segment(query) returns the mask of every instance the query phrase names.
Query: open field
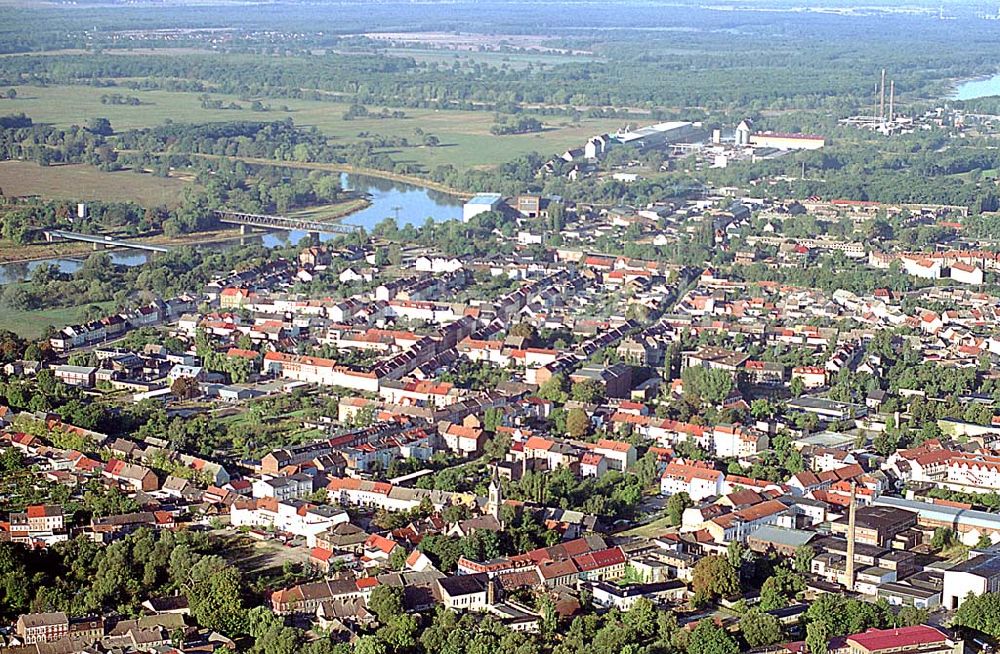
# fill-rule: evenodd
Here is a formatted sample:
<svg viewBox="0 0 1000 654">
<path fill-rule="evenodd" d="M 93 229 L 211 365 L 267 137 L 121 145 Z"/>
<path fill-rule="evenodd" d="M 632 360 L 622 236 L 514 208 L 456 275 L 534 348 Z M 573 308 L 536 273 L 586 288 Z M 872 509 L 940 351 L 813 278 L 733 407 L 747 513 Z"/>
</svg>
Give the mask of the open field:
<svg viewBox="0 0 1000 654">
<path fill-rule="evenodd" d="M 85 164 L 59 165 L 41 167 L 33 162 L 21 161 L 1 161 L 0 166 L 0 187 L 7 196 L 27 196 L 36 195 L 51 199 L 119 201 L 131 201 L 147 207 L 178 205 L 181 191 L 189 184 L 181 179 L 156 177 L 150 174 L 135 174 L 130 171 L 106 172 Z"/>
<path fill-rule="evenodd" d="M 492 166 L 530 152 L 557 154 L 571 147 L 581 147 L 591 135 L 623 127 L 623 119 L 583 119 L 575 124 L 566 116 L 540 116 L 547 130 L 534 134 L 495 136 L 489 133 L 494 120 L 493 112 L 441 111 L 429 109 L 404 109 L 406 117 L 399 119 L 364 118 L 343 120 L 348 104 L 307 100 L 263 99 L 274 111 L 202 109 L 198 93 L 158 91 L 135 91 L 123 88 L 100 88 L 88 86 L 58 86 L 46 87 L 20 86 L 16 100 L 0 100 L 0 114 L 24 113 L 37 122 L 66 126 L 85 123 L 92 117 L 107 117 L 118 130 L 156 126 L 166 121 L 199 123 L 241 120 L 270 121 L 291 117 L 301 128 L 315 126 L 338 143 L 356 142 L 361 132 L 404 137 L 415 143 L 422 141 L 415 130 L 436 135 L 442 143 L 436 147 L 409 147 L 391 152 L 394 159 L 430 167 L 442 164 L 470 167 Z M 111 93 L 136 96 L 144 103 L 138 106 L 100 104 L 101 95 Z M 212 93 L 212 98 L 249 106 L 248 102 L 233 96 Z M 278 110 L 286 104 L 291 112 Z M 381 107 L 369 107 L 376 114 Z"/>
<path fill-rule="evenodd" d="M 210 48 L 181 47 L 171 48 L 137 47 L 135 48 L 103 48 L 101 53 L 127 56 L 131 55 L 166 56 L 172 55 L 177 56 L 196 54 L 219 54 Z M 34 52 L 30 54 L 41 56 L 82 55 L 90 55 L 91 51 L 79 48 L 66 48 Z M 23 56 L 24 53 L 2 53 L 0 58 Z"/>
<path fill-rule="evenodd" d="M 58 327 L 79 323 L 85 308 L 91 304 L 79 306 L 25 311 L 13 309 L 5 306 L 0 313 L 0 329 L 10 330 L 25 338 L 36 339 L 42 336 L 47 326 L 52 325 Z M 112 303 L 96 303 L 100 306 L 110 309 Z"/>
<path fill-rule="evenodd" d="M 370 32 L 362 35 L 372 40 L 395 44 L 415 45 L 455 51 L 498 51 L 504 48 L 516 48 L 536 53 L 592 54 L 588 51 L 570 51 L 556 46 L 551 36 L 523 34 L 486 34 L 470 32 L 463 33 L 455 32 Z"/>
<path fill-rule="evenodd" d="M 600 61 L 600 58 L 586 55 L 576 55 L 541 52 L 464 51 L 445 49 L 428 48 L 396 47 L 379 51 L 385 55 L 411 58 L 418 62 L 445 63 L 451 64 L 455 62 L 481 64 L 500 68 L 507 67 L 514 70 L 521 70 L 531 66 L 542 68 L 570 63 L 582 63 Z"/>
</svg>

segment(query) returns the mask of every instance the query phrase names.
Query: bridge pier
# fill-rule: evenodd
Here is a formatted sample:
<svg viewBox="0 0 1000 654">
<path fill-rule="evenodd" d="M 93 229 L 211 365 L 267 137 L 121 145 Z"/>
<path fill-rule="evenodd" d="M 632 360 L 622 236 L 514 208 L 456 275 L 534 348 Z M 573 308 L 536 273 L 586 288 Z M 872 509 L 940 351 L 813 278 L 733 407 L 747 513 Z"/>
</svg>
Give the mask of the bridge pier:
<svg viewBox="0 0 1000 654">
<path fill-rule="evenodd" d="M 309 231 L 308 234 L 311 246 L 316 246 L 320 245 L 320 233 L 316 231 Z"/>
<path fill-rule="evenodd" d="M 250 233 L 251 233 L 252 229 L 249 225 L 245 224 L 241 224 L 240 227 L 240 231 L 241 235 L 246 235 Z"/>
</svg>

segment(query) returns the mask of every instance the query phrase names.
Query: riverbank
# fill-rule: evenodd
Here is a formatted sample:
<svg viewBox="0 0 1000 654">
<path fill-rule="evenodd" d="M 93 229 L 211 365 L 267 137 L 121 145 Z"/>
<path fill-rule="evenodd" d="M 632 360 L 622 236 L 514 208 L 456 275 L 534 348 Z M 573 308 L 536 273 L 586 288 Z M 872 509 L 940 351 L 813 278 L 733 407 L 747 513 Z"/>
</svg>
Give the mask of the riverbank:
<svg viewBox="0 0 1000 654">
<path fill-rule="evenodd" d="M 951 79 L 947 81 L 949 91 L 945 99 L 960 101 L 967 101 L 1000 95 L 1000 74 L 995 73 L 969 78 Z"/>
<path fill-rule="evenodd" d="M 251 157 L 225 156 L 226 159 L 237 160 L 254 165 L 264 165 L 311 170 L 317 170 L 378 178 L 423 188 L 447 194 L 457 198 L 466 199 L 473 197 L 474 193 L 463 191 L 429 180 L 416 176 L 369 168 L 359 167 L 347 164 L 311 162 L 286 161 Z M 213 159 L 224 158 L 218 155 L 199 153 L 182 153 L 186 156 Z"/>
<path fill-rule="evenodd" d="M 0 245 L 0 264 L 23 263 L 53 258 L 85 258 L 94 251 L 92 244 L 73 241 L 63 241 L 61 242 L 45 242 L 20 245 Z M 137 243 L 180 247 L 190 245 L 196 245 L 223 240 L 234 237 L 238 238 L 238 232 L 233 233 L 235 228 L 205 231 L 171 237 L 163 234 L 125 239 Z M 123 251 L 129 248 L 107 248 L 98 251 Z"/>
<path fill-rule="evenodd" d="M 90 243 L 70 241 L 44 242 L 21 245 L 7 244 L 0 245 L 0 264 L 28 263 L 39 260 L 65 258 L 85 258 L 95 251 Z M 242 238 L 235 224 L 218 229 L 173 236 L 158 234 L 125 239 L 136 243 L 174 247 L 196 246 L 220 243 Z M 303 209 L 291 213 L 290 216 L 330 222 L 337 222 L 372 205 L 367 198 L 353 198 L 347 201 Z M 101 251 L 127 251 L 127 248 L 109 248 Z"/>
</svg>

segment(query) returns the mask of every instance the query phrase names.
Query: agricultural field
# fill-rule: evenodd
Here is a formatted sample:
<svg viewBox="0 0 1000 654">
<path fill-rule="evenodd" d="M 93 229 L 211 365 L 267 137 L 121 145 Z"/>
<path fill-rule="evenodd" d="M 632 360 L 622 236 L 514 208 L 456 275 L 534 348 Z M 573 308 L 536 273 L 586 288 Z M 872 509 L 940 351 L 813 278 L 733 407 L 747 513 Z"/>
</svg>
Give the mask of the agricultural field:
<svg viewBox="0 0 1000 654">
<path fill-rule="evenodd" d="M 531 52 L 464 52 L 426 48 L 391 48 L 380 52 L 389 56 L 410 57 L 419 62 L 444 63 L 477 63 L 501 68 L 506 67 L 515 70 L 522 70 L 531 66 L 537 68 L 545 68 L 570 63 L 578 63 L 600 61 L 597 57 L 578 55 L 571 55 Z"/>
<path fill-rule="evenodd" d="M 435 147 L 414 146 L 388 152 L 395 160 L 430 167 L 447 164 L 463 167 L 489 167 L 527 153 L 557 154 L 571 147 L 581 147 L 589 136 L 624 126 L 622 119 L 600 119 L 582 118 L 578 123 L 565 116 L 538 116 L 545 126 L 544 131 L 532 134 L 496 136 L 489 133 L 495 117 L 492 112 L 444 111 L 429 109 L 404 109 L 406 117 L 396 119 L 367 117 L 343 120 L 348 104 L 307 100 L 261 100 L 273 108 L 267 112 L 251 112 L 247 100 L 221 94 L 211 94 L 212 99 L 238 103 L 248 108 L 242 110 L 201 108 L 200 94 L 162 91 L 133 91 L 128 89 L 65 85 L 46 87 L 22 86 L 16 88 L 18 96 L 15 100 L 0 100 L 0 114 L 24 113 L 37 122 L 66 126 L 85 123 L 93 117 L 107 117 L 117 130 L 155 126 L 166 121 L 200 123 L 239 120 L 282 120 L 290 116 L 299 127 L 316 127 L 339 143 L 354 143 L 360 133 L 405 137 L 415 144 L 421 143 L 420 131 L 437 136 L 441 144 Z M 101 95 L 116 93 L 138 97 L 143 104 L 137 106 L 101 104 Z M 382 107 L 367 107 L 371 113 L 377 113 Z M 281 111 L 285 105 L 290 111 Z"/>
<path fill-rule="evenodd" d="M 182 179 L 157 177 L 150 174 L 136 174 L 130 171 L 104 172 L 95 167 L 83 164 L 58 165 L 42 167 L 33 162 L 21 161 L 1 161 L 0 166 L 0 187 L 7 196 L 30 196 L 35 195 L 50 199 L 118 201 L 131 201 L 147 207 L 172 206 L 178 204 L 181 191 L 190 183 Z"/>
</svg>

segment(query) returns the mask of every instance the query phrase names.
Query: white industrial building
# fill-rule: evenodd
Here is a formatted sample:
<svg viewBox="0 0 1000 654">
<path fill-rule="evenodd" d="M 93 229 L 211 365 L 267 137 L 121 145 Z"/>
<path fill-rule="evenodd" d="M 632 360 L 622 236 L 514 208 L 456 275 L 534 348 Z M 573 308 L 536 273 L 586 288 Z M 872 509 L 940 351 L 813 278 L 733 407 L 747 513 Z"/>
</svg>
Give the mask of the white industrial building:
<svg viewBox="0 0 1000 654">
<path fill-rule="evenodd" d="M 621 145 L 629 145 L 643 149 L 672 143 L 695 135 L 699 126 L 691 122 L 675 121 L 660 123 L 634 130 L 627 128 L 618 131 L 611 137 Z"/>
<path fill-rule="evenodd" d="M 953 610 L 958 608 L 970 593 L 975 596 L 1000 591 L 1000 554 L 992 553 L 976 555 L 948 570 L 944 570 L 943 581 L 943 604 L 946 609 Z"/>
<path fill-rule="evenodd" d="M 463 222 L 468 222 L 475 216 L 486 212 L 498 210 L 502 202 L 502 197 L 500 194 L 488 193 L 481 193 L 474 196 L 463 205 Z"/>
</svg>

